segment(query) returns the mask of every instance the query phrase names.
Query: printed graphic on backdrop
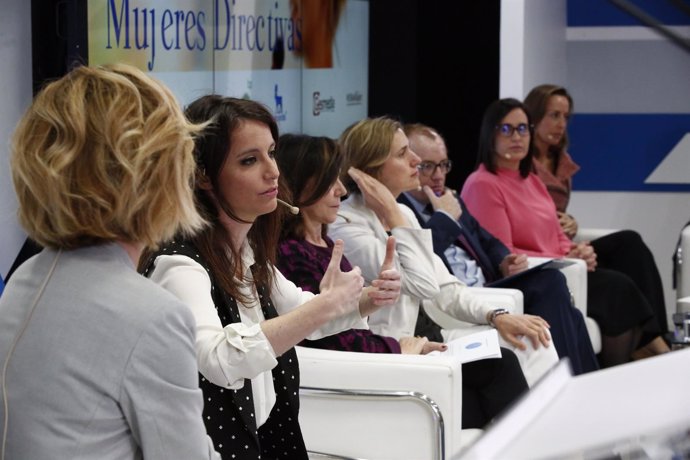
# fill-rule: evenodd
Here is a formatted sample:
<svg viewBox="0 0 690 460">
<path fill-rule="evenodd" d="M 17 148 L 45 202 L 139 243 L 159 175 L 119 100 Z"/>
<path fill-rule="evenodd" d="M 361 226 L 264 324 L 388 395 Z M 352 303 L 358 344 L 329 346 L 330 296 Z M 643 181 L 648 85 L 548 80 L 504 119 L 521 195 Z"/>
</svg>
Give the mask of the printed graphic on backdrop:
<svg viewBox="0 0 690 460">
<path fill-rule="evenodd" d="M 690 53 L 652 28 L 646 27 L 633 15 L 609 2 L 594 0 L 567 1 L 568 71 L 568 86 L 574 98 L 575 114 L 569 127 L 571 156 L 582 168 L 573 178 L 574 190 L 598 191 L 685 192 L 690 190 L 690 88 L 687 77 L 690 73 Z M 690 15 L 680 2 L 662 2 L 651 0 L 631 0 L 632 4 L 678 35 L 690 40 Z"/>
<path fill-rule="evenodd" d="M 363 0 L 339 0 L 303 3 L 299 0 L 88 0 L 89 63 L 95 65 L 113 62 L 127 62 L 153 74 L 168 85 L 184 105 L 202 95 L 214 92 L 230 96 L 251 98 L 262 102 L 272 109 L 283 131 L 302 131 L 314 134 L 337 136 L 348 125 L 366 115 L 368 24 L 368 2 Z M 327 125 L 311 122 L 315 112 L 312 98 L 315 91 L 330 95 L 324 101 L 324 110 L 332 112 Z M 333 109 L 341 105 L 349 109 L 340 112 Z M 360 103 L 345 103 L 347 97 Z"/>
</svg>

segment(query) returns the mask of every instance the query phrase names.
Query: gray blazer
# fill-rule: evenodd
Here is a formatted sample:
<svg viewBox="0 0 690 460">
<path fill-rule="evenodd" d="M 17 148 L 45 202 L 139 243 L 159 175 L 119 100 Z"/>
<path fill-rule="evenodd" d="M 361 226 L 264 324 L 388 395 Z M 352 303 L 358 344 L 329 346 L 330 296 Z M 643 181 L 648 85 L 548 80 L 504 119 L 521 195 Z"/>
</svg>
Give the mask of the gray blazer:
<svg viewBox="0 0 690 460">
<path fill-rule="evenodd" d="M 0 300 L 0 359 L 4 362 L 44 280 L 50 278 L 11 356 L 6 381 L 9 420 L 5 459 L 199 459 L 218 458 L 206 433 L 201 417 L 203 405 L 194 350 L 194 320 L 190 311 L 169 293 L 137 273 L 126 252 L 117 243 L 56 253 L 52 250 L 45 250 L 25 263 L 15 272 Z M 51 276 L 47 275 L 57 256 L 57 262 Z"/>
</svg>

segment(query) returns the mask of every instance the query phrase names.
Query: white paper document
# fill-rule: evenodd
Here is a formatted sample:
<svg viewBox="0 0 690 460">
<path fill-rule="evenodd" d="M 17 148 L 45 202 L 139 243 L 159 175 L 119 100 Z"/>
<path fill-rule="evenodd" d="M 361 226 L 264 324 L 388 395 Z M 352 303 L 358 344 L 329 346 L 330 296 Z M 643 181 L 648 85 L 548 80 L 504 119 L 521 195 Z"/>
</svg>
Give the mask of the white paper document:
<svg viewBox="0 0 690 460">
<path fill-rule="evenodd" d="M 448 349 L 443 352 L 433 352 L 428 354 L 451 355 L 457 358 L 463 363 L 475 361 L 483 359 L 500 358 L 501 354 L 497 331 L 494 329 L 487 330 L 460 337 L 447 343 Z"/>
</svg>

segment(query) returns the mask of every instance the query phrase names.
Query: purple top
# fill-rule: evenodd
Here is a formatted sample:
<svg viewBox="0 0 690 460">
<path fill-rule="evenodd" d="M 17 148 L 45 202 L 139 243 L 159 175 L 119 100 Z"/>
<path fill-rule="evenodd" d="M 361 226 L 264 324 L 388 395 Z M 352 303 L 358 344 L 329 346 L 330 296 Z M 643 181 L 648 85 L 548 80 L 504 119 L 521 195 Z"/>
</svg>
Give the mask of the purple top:
<svg viewBox="0 0 690 460">
<path fill-rule="evenodd" d="M 320 291 L 320 283 L 326 271 L 330 261 L 334 243 L 330 238 L 325 237 L 328 247 L 318 247 L 304 240 L 289 239 L 282 241 L 279 246 L 279 252 L 276 266 L 283 275 L 304 290 L 316 293 Z M 308 347 L 335 350 L 374 353 L 400 353 L 401 349 L 398 341 L 394 338 L 377 335 L 367 329 L 351 329 L 346 331 L 314 341 L 304 340 L 300 345 Z M 343 272 L 350 271 L 352 267 L 347 259 L 343 256 L 340 267 Z"/>
</svg>

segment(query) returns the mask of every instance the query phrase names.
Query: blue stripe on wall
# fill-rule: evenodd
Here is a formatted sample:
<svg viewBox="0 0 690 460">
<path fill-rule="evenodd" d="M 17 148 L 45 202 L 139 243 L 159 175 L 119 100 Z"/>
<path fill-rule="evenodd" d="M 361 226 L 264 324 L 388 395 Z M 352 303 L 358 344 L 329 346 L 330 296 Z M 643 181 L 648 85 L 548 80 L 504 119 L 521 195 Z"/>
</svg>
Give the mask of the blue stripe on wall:
<svg viewBox="0 0 690 460">
<path fill-rule="evenodd" d="M 569 127 L 570 144 L 569 151 L 575 162 L 581 166 L 581 170 L 574 176 L 573 185 L 574 190 L 629 191 L 690 191 L 690 184 L 644 184 L 645 180 L 687 132 L 690 132 L 690 114 L 623 114 L 588 114 L 576 113 Z M 686 172 L 690 182 L 690 171 Z"/>
<path fill-rule="evenodd" d="M 568 0 L 567 5 L 567 22 L 570 27 L 584 26 L 588 27 L 599 26 L 637 26 L 644 25 L 608 0 Z M 690 16 L 684 13 L 667 0 L 628 0 L 633 4 L 655 18 L 663 24 L 675 26 L 680 25 L 690 25 Z"/>
</svg>

